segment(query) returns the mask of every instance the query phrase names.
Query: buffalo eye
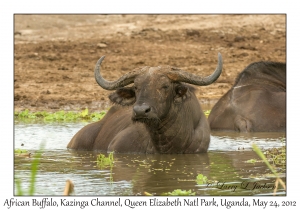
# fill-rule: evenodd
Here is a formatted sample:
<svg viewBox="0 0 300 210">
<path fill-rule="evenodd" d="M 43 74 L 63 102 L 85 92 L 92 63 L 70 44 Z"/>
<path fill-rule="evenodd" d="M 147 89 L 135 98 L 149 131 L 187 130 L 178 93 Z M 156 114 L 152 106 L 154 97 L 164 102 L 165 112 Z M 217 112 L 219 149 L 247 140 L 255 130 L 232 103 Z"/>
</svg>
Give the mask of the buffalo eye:
<svg viewBox="0 0 300 210">
<path fill-rule="evenodd" d="M 170 87 L 168 85 L 164 85 L 165 86 L 161 86 L 163 87 L 161 88 L 166 90 Z"/>
</svg>

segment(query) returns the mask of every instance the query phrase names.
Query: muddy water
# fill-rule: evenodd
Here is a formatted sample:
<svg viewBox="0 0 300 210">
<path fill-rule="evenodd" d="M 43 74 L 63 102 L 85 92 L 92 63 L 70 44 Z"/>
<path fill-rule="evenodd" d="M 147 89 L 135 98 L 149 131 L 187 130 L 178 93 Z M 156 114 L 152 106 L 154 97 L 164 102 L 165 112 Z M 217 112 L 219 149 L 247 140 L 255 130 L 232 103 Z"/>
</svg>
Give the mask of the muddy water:
<svg viewBox="0 0 300 210">
<path fill-rule="evenodd" d="M 15 148 L 25 149 L 34 154 L 42 142 L 46 143 L 39 166 L 36 182 L 35 195 L 62 195 L 66 180 L 71 179 L 75 186 L 75 195 L 142 195 L 147 192 L 158 195 L 178 189 L 185 190 L 190 190 L 198 195 L 272 195 L 275 180 L 270 171 L 263 162 L 249 163 L 245 161 L 260 158 L 250 149 L 253 142 L 263 149 L 282 146 L 281 138 L 286 135 L 282 133 L 261 133 L 246 135 L 245 134 L 212 132 L 210 148 L 207 154 L 165 155 L 114 155 L 114 163 L 113 167 L 100 168 L 96 162 L 98 152 L 78 152 L 66 150 L 66 145 L 74 134 L 87 123 L 59 123 L 47 124 L 41 123 L 35 124 L 15 123 Z M 25 195 L 30 184 L 31 163 L 34 158 L 15 156 L 15 177 L 20 179 Z M 202 174 L 208 178 L 208 182 L 204 184 L 196 181 L 197 174 Z M 286 195 L 283 190 L 279 189 L 277 194 Z M 285 182 L 285 173 L 281 173 L 279 168 L 279 172 Z"/>
</svg>

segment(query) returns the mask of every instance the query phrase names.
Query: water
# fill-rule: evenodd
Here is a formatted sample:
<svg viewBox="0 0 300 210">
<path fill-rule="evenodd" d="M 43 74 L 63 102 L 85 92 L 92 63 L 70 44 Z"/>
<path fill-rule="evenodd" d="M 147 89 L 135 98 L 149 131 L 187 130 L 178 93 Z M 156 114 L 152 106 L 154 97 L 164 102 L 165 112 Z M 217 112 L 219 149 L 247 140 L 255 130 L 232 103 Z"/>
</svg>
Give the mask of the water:
<svg viewBox="0 0 300 210">
<path fill-rule="evenodd" d="M 74 195 L 142 195 L 146 192 L 156 195 L 160 195 L 177 189 L 190 190 L 198 195 L 272 195 L 275 179 L 271 172 L 263 162 L 249 163 L 245 161 L 260 158 L 251 150 L 253 142 L 263 149 L 283 146 L 281 139 L 286 133 L 266 133 L 244 134 L 225 132 L 212 132 L 211 141 L 208 153 L 202 154 L 158 155 L 152 155 L 114 154 L 114 167 L 98 168 L 96 161 L 98 152 L 76 151 L 68 151 L 66 146 L 74 134 L 87 123 L 69 123 L 35 124 L 15 123 L 15 148 L 27 150 L 33 154 L 39 149 L 42 142 L 46 142 L 40 162 L 36 182 L 35 195 L 62 195 L 67 178 L 73 181 L 75 188 Z M 26 195 L 30 180 L 32 157 L 15 156 L 15 177 L 20 179 Z M 201 173 L 209 179 L 206 184 L 197 183 L 196 178 Z M 285 182 L 285 171 L 278 168 L 281 177 Z M 277 195 L 286 195 L 281 188 L 277 191 Z"/>
</svg>

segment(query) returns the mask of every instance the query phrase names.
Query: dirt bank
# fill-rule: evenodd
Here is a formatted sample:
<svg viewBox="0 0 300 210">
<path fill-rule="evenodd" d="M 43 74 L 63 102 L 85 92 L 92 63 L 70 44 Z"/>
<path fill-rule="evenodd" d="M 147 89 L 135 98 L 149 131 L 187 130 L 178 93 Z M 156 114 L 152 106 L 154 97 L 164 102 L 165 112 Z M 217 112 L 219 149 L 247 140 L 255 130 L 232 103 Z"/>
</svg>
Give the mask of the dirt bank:
<svg viewBox="0 0 300 210">
<path fill-rule="evenodd" d="M 212 86 L 198 87 L 197 96 L 203 104 L 213 103 L 225 93 L 233 83 L 236 75 L 252 62 L 264 60 L 268 60 L 285 62 L 286 56 L 286 15 L 15 15 L 15 27 L 14 36 L 15 40 L 14 53 L 14 104 L 17 111 L 27 109 L 34 111 L 41 110 L 53 111 L 60 110 L 76 110 L 88 107 L 91 111 L 101 110 L 109 106 L 107 97 L 110 92 L 99 87 L 95 81 L 93 71 L 96 61 L 103 55 L 107 55 L 101 67 L 103 76 L 109 80 L 113 80 L 139 66 L 172 65 L 200 75 L 207 76 L 213 72 L 217 63 L 217 52 L 221 53 L 223 57 L 223 72 L 219 79 Z"/>
</svg>

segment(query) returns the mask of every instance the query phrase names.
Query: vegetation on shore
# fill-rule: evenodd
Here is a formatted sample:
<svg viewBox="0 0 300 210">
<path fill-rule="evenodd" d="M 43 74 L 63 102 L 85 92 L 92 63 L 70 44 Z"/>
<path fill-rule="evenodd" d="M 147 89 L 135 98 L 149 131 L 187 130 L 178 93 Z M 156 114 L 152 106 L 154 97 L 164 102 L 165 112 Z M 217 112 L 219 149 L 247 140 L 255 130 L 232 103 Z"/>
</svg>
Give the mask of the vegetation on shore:
<svg viewBox="0 0 300 210">
<path fill-rule="evenodd" d="M 52 112 L 42 111 L 32 112 L 27 109 L 23 111 L 16 111 L 14 114 L 15 120 L 21 121 L 24 122 L 38 122 L 42 121 L 47 123 L 48 122 L 66 122 L 87 121 L 98 121 L 102 119 L 104 117 L 108 110 L 103 110 L 99 112 L 95 112 L 91 113 L 89 112 L 88 108 L 87 108 L 82 111 L 77 112 L 75 111 L 67 111 L 61 110 L 56 112 L 50 113 Z M 207 111 L 204 111 L 205 116 L 208 117 L 210 110 L 205 110 Z"/>
<path fill-rule="evenodd" d="M 85 121 L 96 121 L 101 120 L 104 116 L 106 114 L 107 110 L 103 110 L 99 112 L 97 112 L 89 113 L 89 111 L 86 107 L 86 109 L 80 112 L 70 111 L 63 111 L 65 110 L 58 111 L 53 113 L 45 111 L 31 112 L 27 109 L 24 111 L 16 112 L 14 113 L 15 119 L 16 120 L 28 122 L 44 121 L 45 122 L 64 122 Z"/>
</svg>

